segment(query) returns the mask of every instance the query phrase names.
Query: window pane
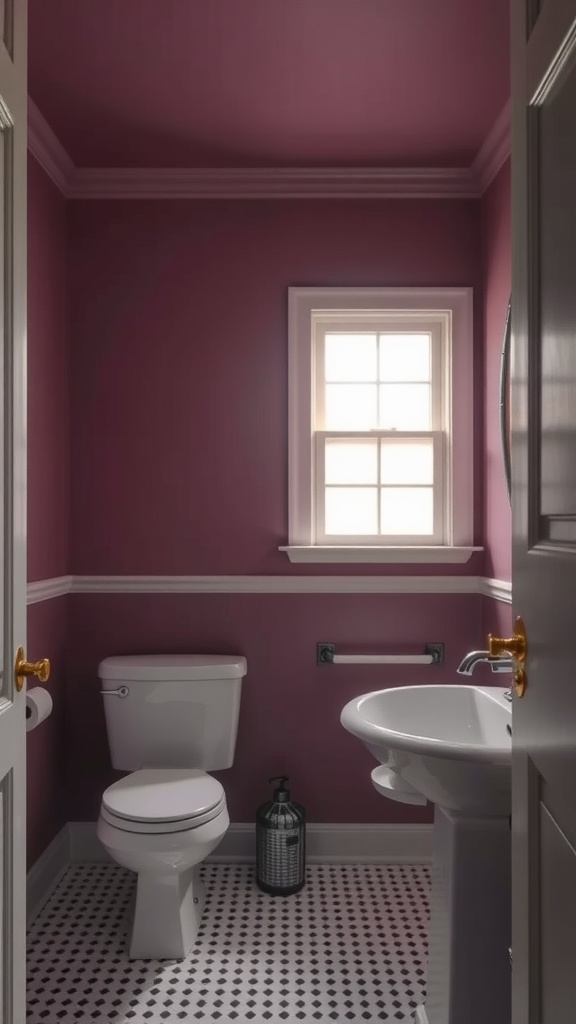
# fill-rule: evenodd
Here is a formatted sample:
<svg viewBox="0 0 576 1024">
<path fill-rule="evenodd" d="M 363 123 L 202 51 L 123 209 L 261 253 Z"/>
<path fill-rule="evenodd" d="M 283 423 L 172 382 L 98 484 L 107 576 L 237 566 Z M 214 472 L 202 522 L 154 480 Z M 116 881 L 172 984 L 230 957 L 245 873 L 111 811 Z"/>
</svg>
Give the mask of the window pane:
<svg viewBox="0 0 576 1024">
<path fill-rule="evenodd" d="M 377 488 L 359 488 L 331 487 L 325 489 L 325 534 L 346 535 L 373 535 L 378 534 Z"/>
<path fill-rule="evenodd" d="M 380 334 L 380 379 L 386 381 L 431 381 L 431 336 L 427 334 L 387 334 Z"/>
<path fill-rule="evenodd" d="M 330 484 L 376 484 L 378 480 L 378 467 L 377 463 L 378 445 L 376 441 L 356 441 L 325 440 L 325 483 Z"/>
<path fill-rule="evenodd" d="M 377 377 L 377 357 L 376 334 L 327 334 L 325 336 L 325 381 L 375 381 Z"/>
<path fill-rule="evenodd" d="M 368 430 L 377 426 L 377 385 L 367 385 L 327 384 L 325 390 L 325 430 Z"/>
<path fill-rule="evenodd" d="M 431 391 L 431 384 L 389 384 L 380 386 L 380 397 L 379 424 L 382 429 L 413 430 L 431 430 L 431 411 L 430 407 Z"/>
<path fill-rule="evenodd" d="M 383 484 L 400 484 L 404 483 L 419 484 L 433 484 L 433 443 L 431 439 L 416 442 L 408 441 L 382 441 L 381 448 L 381 479 Z"/>
<path fill-rule="evenodd" d="M 401 488 L 382 488 L 381 495 L 381 532 L 385 534 L 408 535 L 433 535 L 433 492 L 431 488 Z"/>
</svg>

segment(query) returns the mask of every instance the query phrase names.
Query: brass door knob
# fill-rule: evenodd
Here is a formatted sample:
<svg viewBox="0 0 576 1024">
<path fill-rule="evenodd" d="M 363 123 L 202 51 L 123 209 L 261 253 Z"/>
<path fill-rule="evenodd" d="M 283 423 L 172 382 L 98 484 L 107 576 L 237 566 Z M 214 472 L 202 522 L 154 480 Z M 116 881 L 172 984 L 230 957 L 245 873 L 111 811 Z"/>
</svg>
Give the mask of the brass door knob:
<svg viewBox="0 0 576 1024">
<path fill-rule="evenodd" d="M 527 652 L 527 640 L 525 627 L 522 618 L 517 616 L 515 623 L 513 636 L 508 638 L 495 637 L 491 634 L 488 635 L 488 650 L 491 657 L 500 657 L 508 655 L 512 657 L 514 662 L 513 683 L 515 691 L 518 697 L 523 697 L 527 681 L 525 667 Z"/>
<path fill-rule="evenodd" d="M 34 663 L 26 661 L 23 648 L 19 647 L 16 653 L 15 664 L 14 668 L 16 689 L 20 691 L 24 684 L 26 677 L 36 676 L 41 682 L 45 682 L 49 679 L 50 673 L 50 662 L 48 658 L 41 659 Z"/>
</svg>

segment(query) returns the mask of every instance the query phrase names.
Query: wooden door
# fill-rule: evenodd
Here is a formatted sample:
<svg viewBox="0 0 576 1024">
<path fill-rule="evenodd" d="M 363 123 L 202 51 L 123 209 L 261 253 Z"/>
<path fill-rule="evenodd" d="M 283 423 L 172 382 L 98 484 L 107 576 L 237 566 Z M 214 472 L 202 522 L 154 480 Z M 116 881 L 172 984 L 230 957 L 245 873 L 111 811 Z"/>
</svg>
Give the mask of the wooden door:
<svg viewBox="0 0 576 1024">
<path fill-rule="evenodd" d="M 515 612 L 523 617 L 528 638 L 527 687 L 522 699 L 515 698 L 513 712 L 513 1024 L 572 1024 L 576 1015 L 576 0 L 512 0 L 513 196 L 513 399 L 513 591 Z"/>
<path fill-rule="evenodd" d="M 0 644 L 2 650 L 0 688 L 0 1009 L 2 1024 L 22 1024 L 25 1020 L 25 701 L 25 691 L 16 689 L 14 677 L 14 651 L 25 639 L 25 551 L 26 529 L 25 485 L 25 342 L 26 280 L 26 2 L 21 0 L 6 0 L 0 3 L 0 205 L 0 329 L 3 341 L 0 363 L 0 429 L 2 454 L 0 516 L 3 538 L 0 556 L 3 585 L 0 589 Z"/>
</svg>

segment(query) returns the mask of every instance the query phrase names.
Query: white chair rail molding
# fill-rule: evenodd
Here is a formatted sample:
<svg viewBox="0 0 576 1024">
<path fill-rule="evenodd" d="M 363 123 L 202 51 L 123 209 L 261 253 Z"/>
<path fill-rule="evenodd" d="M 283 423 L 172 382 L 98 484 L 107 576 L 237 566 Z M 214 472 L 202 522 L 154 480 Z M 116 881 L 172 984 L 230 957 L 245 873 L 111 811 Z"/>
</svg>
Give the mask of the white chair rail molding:
<svg viewBox="0 0 576 1024">
<path fill-rule="evenodd" d="M 477 576 L 323 576 L 319 575 L 301 576 L 258 576 L 254 575 L 214 576 L 75 576 L 71 575 L 30 582 L 27 587 L 27 603 L 34 604 L 71 594 L 126 593 L 234 593 L 300 594 L 313 593 L 323 594 L 340 593 L 355 594 L 480 594 L 511 604 L 511 582 Z"/>
</svg>

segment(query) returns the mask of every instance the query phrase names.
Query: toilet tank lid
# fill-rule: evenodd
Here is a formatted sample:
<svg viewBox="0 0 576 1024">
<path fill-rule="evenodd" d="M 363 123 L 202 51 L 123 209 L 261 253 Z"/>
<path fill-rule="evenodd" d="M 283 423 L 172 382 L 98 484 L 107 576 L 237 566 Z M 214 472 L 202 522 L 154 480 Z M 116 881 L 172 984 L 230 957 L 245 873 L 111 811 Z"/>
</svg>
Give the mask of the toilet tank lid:
<svg viewBox="0 0 576 1024">
<path fill-rule="evenodd" d="M 239 656 L 199 655 L 132 655 L 109 657 L 103 660 L 99 665 L 98 674 L 102 680 L 121 680 L 140 681 L 167 680 L 229 679 L 243 677 L 247 670 L 246 658 Z"/>
</svg>

